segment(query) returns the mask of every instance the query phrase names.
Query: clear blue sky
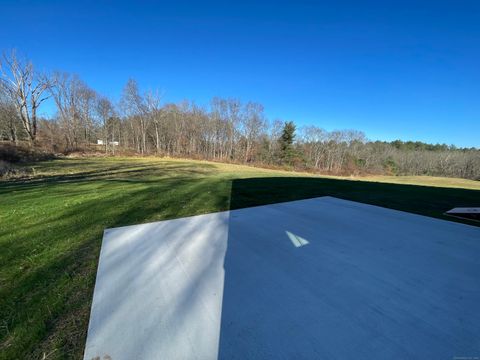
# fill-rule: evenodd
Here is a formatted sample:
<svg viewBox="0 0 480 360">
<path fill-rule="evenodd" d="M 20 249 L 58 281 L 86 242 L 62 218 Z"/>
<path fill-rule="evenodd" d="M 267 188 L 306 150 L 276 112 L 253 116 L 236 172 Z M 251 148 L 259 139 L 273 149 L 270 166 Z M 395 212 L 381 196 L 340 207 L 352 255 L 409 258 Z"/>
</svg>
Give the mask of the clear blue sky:
<svg viewBox="0 0 480 360">
<path fill-rule="evenodd" d="M 135 1 L 36 1 L 0 0 L 0 46 L 2 50 L 14 47 L 27 56 L 41 69 L 74 72 L 99 92 L 117 99 L 129 76 L 137 79 L 142 88 L 161 88 L 168 102 L 190 99 L 204 106 L 214 96 L 231 97 L 262 102 L 269 118 L 293 120 L 299 124 L 315 124 L 329 130 L 351 128 L 365 131 L 370 139 L 395 140 L 417 140 L 480 147 L 480 1 L 288 1 L 164 1 L 153 2 Z"/>
</svg>

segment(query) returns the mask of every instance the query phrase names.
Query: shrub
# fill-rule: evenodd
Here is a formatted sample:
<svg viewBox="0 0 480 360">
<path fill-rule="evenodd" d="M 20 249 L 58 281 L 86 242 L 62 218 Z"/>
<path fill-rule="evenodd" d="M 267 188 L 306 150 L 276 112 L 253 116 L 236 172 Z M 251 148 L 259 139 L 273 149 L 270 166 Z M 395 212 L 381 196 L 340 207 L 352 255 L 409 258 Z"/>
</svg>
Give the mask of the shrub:
<svg viewBox="0 0 480 360">
<path fill-rule="evenodd" d="M 16 166 L 7 161 L 1 160 L 0 161 L 0 178 L 4 179 L 17 178 L 25 177 L 29 176 L 32 172 L 32 170 L 31 169 L 26 167 Z"/>
<path fill-rule="evenodd" d="M 28 162 L 32 162 L 51 159 L 54 158 L 54 154 L 51 153 L 38 148 L 32 148 L 26 145 L 18 144 L 20 145 L 15 145 L 9 142 L 0 143 L 0 160 L 6 161 L 10 163 Z"/>
</svg>

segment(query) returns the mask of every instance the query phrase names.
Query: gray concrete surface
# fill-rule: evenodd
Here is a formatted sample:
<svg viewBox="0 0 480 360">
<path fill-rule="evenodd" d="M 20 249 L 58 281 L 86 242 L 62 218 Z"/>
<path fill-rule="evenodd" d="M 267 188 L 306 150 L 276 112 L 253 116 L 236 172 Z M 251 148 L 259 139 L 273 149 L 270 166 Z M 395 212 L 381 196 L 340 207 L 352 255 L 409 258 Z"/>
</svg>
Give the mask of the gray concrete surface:
<svg viewBox="0 0 480 360">
<path fill-rule="evenodd" d="M 480 229 L 474 227 L 328 197 L 318 198 L 106 230 L 102 246 L 85 352 L 85 359 L 147 359 L 447 359 L 480 356 Z"/>
</svg>

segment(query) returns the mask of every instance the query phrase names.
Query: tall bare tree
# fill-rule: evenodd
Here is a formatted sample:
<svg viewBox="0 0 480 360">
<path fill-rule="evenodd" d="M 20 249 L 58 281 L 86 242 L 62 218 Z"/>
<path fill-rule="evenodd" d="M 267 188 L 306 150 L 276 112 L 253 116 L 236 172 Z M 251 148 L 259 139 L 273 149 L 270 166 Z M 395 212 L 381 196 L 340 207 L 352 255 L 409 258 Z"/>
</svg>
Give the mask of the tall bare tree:
<svg viewBox="0 0 480 360">
<path fill-rule="evenodd" d="M 37 138 L 38 124 L 38 110 L 40 106 L 49 96 L 47 92 L 53 84 L 48 76 L 36 72 L 31 61 L 19 59 L 14 49 L 9 54 L 5 53 L 0 64 L 0 70 L 1 74 L 0 81 L 0 86 L 2 90 L 12 101 L 20 118 L 25 131 L 31 144 L 33 144 Z"/>
<path fill-rule="evenodd" d="M 104 147 L 106 153 L 108 152 L 109 144 L 112 143 L 112 151 L 114 148 L 114 140 L 112 135 L 112 137 L 109 136 L 110 132 L 113 135 L 113 129 L 110 129 L 109 125 L 113 125 L 111 121 L 110 121 L 115 115 L 114 107 L 109 99 L 105 97 L 99 97 L 96 104 L 96 111 L 99 117 L 101 125 L 102 131 L 102 139 Z"/>
<path fill-rule="evenodd" d="M 134 142 L 136 142 L 138 151 L 143 154 L 147 152 L 147 132 L 149 121 L 147 114 L 147 109 L 144 98 L 141 94 L 137 82 L 133 79 L 129 79 L 123 90 L 121 101 L 121 106 L 126 116 L 131 119 L 131 124 L 134 135 Z"/>
<path fill-rule="evenodd" d="M 250 102 L 245 105 L 243 113 L 241 119 L 241 129 L 243 137 L 245 142 L 244 155 L 244 162 L 248 162 L 252 160 L 252 152 L 256 141 L 260 136 L 262 131 L 266 129 L 267 124 L 264 115 L 263 110 L 264 112 L 263 105 L 258 103 Z"/>
<path fill-rule="evenodd" d="M 164 118 L 164 114 L 161 108 L 161 97 L 160 93 L 157 89 L 156 91 L 148 91 L 145 96 L 145 101 L 146 111 L 148 115 L 151 119 L 151 123 L 153 123 L 154 129 L 154 137 L 153 137 L 157 154 L 160 154 L 161 150 L 160 136 L 160 132 L 161 122 Z"/>
<path fill-rule="evenodd" d="M 74 149 L 93 140 L 91 135 L 94 127 L 94 116 L 96 93 L 85 84 L 77 75 L 73 75 L 66 73 L 57 73 L 54 74 L 55 86 L 51 87 L 50 90 L 57 107 L 60 126 L 63 130 L 63 134 L 68 149 Z"/>
<path fill-rule="evenodd" d="M 0 139 L 7 139 L 13 143 L 18 144 L 19 137 L 21 138 L 23 134 L 22 128 L 22 124 L 15 107 L 10 98 L 5 95 L 0 88 Z"/>
</svg>

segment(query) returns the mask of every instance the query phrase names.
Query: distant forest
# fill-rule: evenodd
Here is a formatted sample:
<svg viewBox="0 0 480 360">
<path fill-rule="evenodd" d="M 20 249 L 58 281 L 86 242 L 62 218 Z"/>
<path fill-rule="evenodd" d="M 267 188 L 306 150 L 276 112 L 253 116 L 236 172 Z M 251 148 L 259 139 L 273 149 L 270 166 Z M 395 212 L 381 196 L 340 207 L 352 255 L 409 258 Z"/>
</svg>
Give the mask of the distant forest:
<svg viewBox="0 0 480 360">
<path fill-rule="evenodd" d="M 13 51 L 4 55 L 1 61 L 0 80 L 0 140 L 14 144 L 26 144 L 58 153 L 92 150 L 109 154 L 137 154 L 193 158 L 313 171 L 328 174 L 355 175 L 368 174 L 409 175 L 428 175 L 466 178 L 480 180 L 480 150 L 475 148 L 458 148 L 452 145 L 397 141 L 389 142 L 368 140 L 363 132 L 356 130 L 342 130 L 328 131 L 316 126 L 297 127 L 293 121 L 267 120 L 262 104 L 251 102 L 243 103 L 236 99 L 213 98 L 208 107 L 200 107 L 189 101 L 178 103 L 164 103 L 160 92 L 155 90 L 141 91 L 136 81 L 130 78 L 123 89 L 120 101 L 116 103 L 92 89 L 76 75 L 60 72 L 48 74 L 37 72 L 31 62 L 20 58 Z M 39 117 L 38 113 L 45 99 L 53 99 L 57 109 L 55 116 L 49 119 Z"/>
</svg>

